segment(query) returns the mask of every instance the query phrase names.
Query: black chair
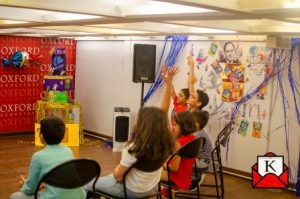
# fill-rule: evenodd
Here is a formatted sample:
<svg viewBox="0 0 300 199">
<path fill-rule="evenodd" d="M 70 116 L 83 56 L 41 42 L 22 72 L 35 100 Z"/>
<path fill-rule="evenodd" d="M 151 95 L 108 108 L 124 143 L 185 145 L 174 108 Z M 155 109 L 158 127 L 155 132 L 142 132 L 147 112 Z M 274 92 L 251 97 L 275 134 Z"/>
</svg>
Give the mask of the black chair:
<svg viewBox="0 0 300 199">
<path fill-rule="evenodd" d="M 35 199 L 37 199 L 38 194 L 40 185 L 43 183 L 56 187 L 66 189 L 72 189 L 80 187 L 86 184 L 92 180 L 95 179 L 93 183 L 93 191 L 95 191 L 95 185 L 101 172 L 101 167 L 96 161 L 88 159 L 73 159 L 60 164 L 52 169 L 46 174 L 42 178 L 39 182 L 36 190 L 34 196 Z"/>
<path fill-rule="evenodd" d="M 218 135 L 216 140 L 215 142 L 215 146 L 213 149 L 211 154 L 212 158 L 212 163 L 210 167 L 206 172 L 208 173 L 212 173 L 214 177 L 214 184 L 201 184 L 200 188 L 201 187 L 211 187 L 216 189 L 216 194 L 200 194 L 200 196 L 210 197 L 214 197 L 223 199 L 224 197 L 225 190 L 224 189 L 223 166 L 222 167 L 221 151 L 220 147 L 221 145 L 225 147 L 227 144 L 229 140 L 229 136 L 233 128 L 233 123 L 231 120 L 222 130 Z"/>
<path fill-rule="evenodd" d="M 95 190 L 95 192 L 93 193 L 89 192 L 88 195 L 92 194 L 91 195 L 103 197 L 109 199 L 126 199 L 128 198 L 127 193 L 126 182 L 126 178 L 127 176 L 133 168 L 146 172 L 151 172 L 156 170 L 160 168 L 163 164 L 165 160 L 164 159 L 156 161 L 142 160 L 138 161 L 129 168 L 125 173 L 122 181 L 124 193 L 124 197 L 117 197 L 108 193 L 99 190 Z M 158 191 L 143 197 L 138 198 L 141 199 L 145 199 L 154 197 L 158 198 L 161 198 L 161 193 L 160 195 L 159 189 Z M 148 165 L 155 165 L 155 167 L 153 167 L 150 169 L 149 170 Z"/>
<path fill-rule="evenodd" d="M 196 158 L 198 155 L 198 153 L 205 142 L 205 138 L 201 137 L 202 138 L 196 138 L 182 146 L 182 147 L 173 154 L 172 155 L 167 162 L 167 166 L 168 182 L 166 183 L 161 181 L 161 183 L 163 186 L 167 186 L 169 194 L 169 198 L 171 199 L 173 198 L 172 193 L 172 182 L 170 176 L 170 169 L 169 165 L 172 160 L 175 156 L 179 156 L 184 159 L 196 159 Z M 199 199 L 199 187 L 197 187 L 197 193 Z M 175 193 L 175 197 L 182 193 L 183 192 L 178 192 L 180 193 Z M 196 176 L 197 178 L 197 174 L 196 172 Z M 195 163 L 196 165 L 196 160 Z"/>
</svg>

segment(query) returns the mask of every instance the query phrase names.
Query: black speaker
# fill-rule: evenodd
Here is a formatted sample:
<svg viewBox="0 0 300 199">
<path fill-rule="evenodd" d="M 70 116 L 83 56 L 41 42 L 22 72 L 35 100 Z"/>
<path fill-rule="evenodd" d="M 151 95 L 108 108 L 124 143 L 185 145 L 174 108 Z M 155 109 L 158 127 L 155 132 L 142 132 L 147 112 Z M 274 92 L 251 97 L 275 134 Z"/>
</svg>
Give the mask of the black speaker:
<svg viewBox="0 0 300 199">
<path fill-rule="evenodd" d="M 133 72 L 133 82 L 155 83 L 155 73 L 156 53 L 156 47 L 155 45 L 141 44 L 134 44 L 134 51 Z"/>
</svg>

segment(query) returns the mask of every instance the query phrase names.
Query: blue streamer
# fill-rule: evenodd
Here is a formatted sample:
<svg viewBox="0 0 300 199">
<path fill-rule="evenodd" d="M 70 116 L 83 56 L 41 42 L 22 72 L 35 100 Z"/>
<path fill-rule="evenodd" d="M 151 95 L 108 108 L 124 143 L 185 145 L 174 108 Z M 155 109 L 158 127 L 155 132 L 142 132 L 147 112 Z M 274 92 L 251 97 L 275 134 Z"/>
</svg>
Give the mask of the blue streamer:
<svg viewBox="0 0 300 199">
<path fill-rule="evenodd" d="M 291 50 L 291 54 L 290 61 L 288 68 L 288 77 L 291 89 L 292 89 L 293 98 L 296 111 L 297 121 L 298 119 L 298 124 L 300 124 L 300 115 L 298 107 L 298 103 L 295 92 L 296 88 L 296 87 L 294 79 L 292 72 L 291 66 L 292 66 L 293 57 L 295 50 L 296 46 L 297 48 L 296 44 L 299 44 L 297 43 L 293 45 L 291 46 L 293 46 Z M 300 40 L 299 41 L 300 43 Z"/>
<path fill-rule="evenodd" d="M 165 52 L 167 42 L 170 40 L 172 41 L 171 45 L 170 50 L 165 61 L 165 64 L 167 68 L 172 67 L 177 63 L 178 59 L 184 48 L 188 39 L 188 36 L 166 36 L 165 38 L 165 42 L 163 48 L 160 58 L 159 62 L 159 66 L 156 72 L 155 83 L 152 84 L 149 89 L 144 98 L 144 102 L 147 102 L 155 92 L 157 89 L 163 85 L 162 76 L 160 71 L 161 69 L 161 67 L 163 56 Z"/>
<path fill-rule="evenodd" d="M 298 173 L 297 177 L 296 192 L 296 196 L 299 197 L 300 195 L 300 155 L 299 153 L 298 166 Z"/>
</svg>

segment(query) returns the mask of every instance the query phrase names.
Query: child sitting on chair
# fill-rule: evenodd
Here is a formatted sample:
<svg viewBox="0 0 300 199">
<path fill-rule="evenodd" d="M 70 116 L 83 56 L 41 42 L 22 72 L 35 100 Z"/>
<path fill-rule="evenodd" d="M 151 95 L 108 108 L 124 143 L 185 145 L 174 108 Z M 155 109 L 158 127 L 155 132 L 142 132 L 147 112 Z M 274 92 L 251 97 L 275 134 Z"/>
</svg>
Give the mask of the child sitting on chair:
<svg viewBox="0 0 300 199">
<path fill-rule="evenodd" d="M 193 134 L 197 137 L 201 137 L 205 138 L 205 142 L 203 146 L 200 150 L 198 154 L 198 156 L 196 160 L 197 162 L 197 168 L 202 170 L 201 176 L 197 176 L 198 178 L 196 179 L 193 171 L 192 180 L 192 185 L 190 186 L 190 190 L 194 190 L 198 187 L 197 186 L 201 184 L 204 179 L 205 174 L 204 173 L 208 168 L 209 165 L 211 161 L 212 144 L 209 136 L 205 130 L 204 129 L 204 128 L 208 122 L 209 118 L 209 113 L 206 111 L 202 111 L 198 110 L 198 111 L 193 112 L 195 118 L 196 132 Z"/>
<path fill-rule="evenodd" d="M 170 179 L 176 186 L 176 188 L 188 190 L 191 183 L 192 168 L 194 164 L 195 160 L 193 159 L 184 159 L 179 156 L 175 156 L 172 160 L 171 164 L 169 165 L 170 171 Z M 188 111 L 184 111 L 179 113 L 175 119 L 175 123 L 174 130 L 173 134 L 177 135 L 176 145 L 174 151 L 176 151 L 186 144 L 191 141 L 197 137 L 193 134 L 195 131 L 195 126 L 194 117 L 192 113 Z M 166 168 L 168 167 L 165 163 L 161 178 L 162 181 L 168 181 L 168 177 Z M 163 195 L 166 191 L 162 190 Z"/>
<path fill-rule="evenodd" d="M 133 130 L 133 135 L 131 140 L 127 146 L 123 149 L 121 159 L 119 165 L 116 166 L 112 174 L 102 177 L 100 177 L 95 186 L 96 191 L 103 192 L 112 196 L 124 198 L 123 177 L 127 170 L 137 162 L 142 163 L 144 168 L 147 168 L 148 172 L 132 168 L 126 177 L 126 188 L 127 198 L 138 198 L 146 196 L 152 193 L 156 192 L 158 181 L 159 183 L 162 169 L 162 165 L 172 150 L 174 145 L 174 141 L 168 127 L 168 121 L 165 112 L 158 108 L 154 107 L 145 107 L 140 109 L 137 120 Z M 86 185 L 87 192 L 92 189 L 92 182 Z M 153 162 L 150 165 L 149 162 Z"/>
<path fill-rule="evenodd" d="M 60 164 L 66 161 L 74 158 L 71 150 L 67 147 L 60 144 L 65 134 L 65 124 L 60 118 L 56 117 L 48 117 L 50 118 L 45 118 L 40 121 L 40 136 L 41 140 L 45 146 L 43 149 L 33 154 L 30 165 L 28 178 L 26 180 L 21 176 L 22 180 L 20 182 L 22 187 L 21 187 L 20 191 L 11 194 L 10 199 L 33 199 L 36 190 L 39 182 L 44 175 L 48 173 L 51 169 Z M 46 184 L 45 186 L 45 190 L 38 193 L 39 199 L 53 198 L 58 199 L 64 199 L 68 198 L 77 199 L 84 199 L 86 196 L 85 192 L 83 188 L 69 189 L 63 189 L 54 187 Z"/>
</svg>

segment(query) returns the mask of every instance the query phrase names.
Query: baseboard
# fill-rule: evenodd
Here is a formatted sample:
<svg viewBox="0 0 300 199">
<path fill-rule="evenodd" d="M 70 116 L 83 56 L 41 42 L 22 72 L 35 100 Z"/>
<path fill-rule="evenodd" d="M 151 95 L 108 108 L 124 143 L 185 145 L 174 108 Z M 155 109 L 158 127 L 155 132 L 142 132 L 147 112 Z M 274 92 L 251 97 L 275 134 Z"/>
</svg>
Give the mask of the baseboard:
<svg viewBox="0 0 300 199">
<path fill-rule="evenodd" d="M 227 174 L 243 178 L 247 179 L 252 180 L 252 175 L 251 173 L 238 170 L 227 167 L 224 167 L 223 165 L 223 172 Z M 289 187 L 287 189 L 292 191 L 296 191 L 296 184 L 294 183 L 289 183 Z"/>
<path fill-rule="evenodd" d="M 0 137 L 5 136 L 12 136 L 27 135 L 31 135 L 32 134 L 33 136 L 34 132 L 35 131 L 19 131 L 17 132 L 0 132 Z"/>
<path fill-rule="evenodd" d="M 109 136 L 95 132 L 89 130 L 83 129 L 84 135 L 90 136 L 92 137 L 106 141 L 108 140 L 112 140 L 112 138 L 113 137 Z"/>
<path fill-rule="evenodd" d="M 240 170 L 234 169 L 228 167 L 224 167 L 223 165 L 223 169 L 224 173 L 228 173 L 228 174 L 237 176 L 248 179 L 252 179 L 252 174 L 248 172 L 245 172 Z"/>
</svg>

